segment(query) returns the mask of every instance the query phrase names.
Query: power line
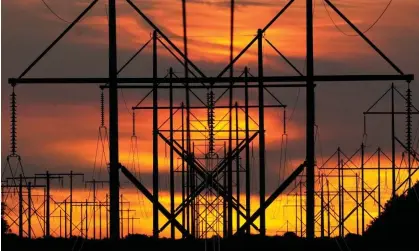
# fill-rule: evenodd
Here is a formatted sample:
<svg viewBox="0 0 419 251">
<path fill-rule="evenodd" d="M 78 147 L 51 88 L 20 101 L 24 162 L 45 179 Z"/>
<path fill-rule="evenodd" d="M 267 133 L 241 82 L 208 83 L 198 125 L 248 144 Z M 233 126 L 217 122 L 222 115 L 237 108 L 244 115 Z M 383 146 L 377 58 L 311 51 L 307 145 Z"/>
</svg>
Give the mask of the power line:
<svg viewBox="0 0 419 251">
<path fill-rule="evenodd" d="M 123 90 L 121 88 L 120 91 L 124 104 L 126 109 L 128 113 L 128 114 L 132 115 L 132 111 L 131 113 L 127 105 L 126 100 L 124 96 Z"/>
<path fill-rule="evenodd" d="M 63 18 L 54 11 L 45 1 L 46 0 L 41 0 L 42 2 L 51 13 L 58 19 L 64 22 L 69 24 L 70 22 Z"/>
<path fill-rule="evenodd" d="M 393 1 L 394 0 L 390 0 L 384 9 L 379 16 L 366 30 L 362 31 L 363 35 L 364 34 L 371 30 L 381 19 L 387 11 Z M 329 17 L 329 18 L 332 22 L 337 30 L 341 32 L 343 34 L 347 36 L 360 36 L 357 34 L 349 34 L 342 30 L 336 23 L 332 17 L 324 1 L 322 1 L 324 7 Z"/>
<path fill-rule="evenodd" d="M 370 30 L 380 21 L 383 16 L 387 11 L 389 7 L 393 1 L 394 0 L 390 0 L 389 2 L 383 11 L 380 15 L 376 20 L 376 21 L 371 24 L 373 25 L 369 25 L 371 26 L 363 32 L 364 34 L 368 32 Z"/>
</svg>

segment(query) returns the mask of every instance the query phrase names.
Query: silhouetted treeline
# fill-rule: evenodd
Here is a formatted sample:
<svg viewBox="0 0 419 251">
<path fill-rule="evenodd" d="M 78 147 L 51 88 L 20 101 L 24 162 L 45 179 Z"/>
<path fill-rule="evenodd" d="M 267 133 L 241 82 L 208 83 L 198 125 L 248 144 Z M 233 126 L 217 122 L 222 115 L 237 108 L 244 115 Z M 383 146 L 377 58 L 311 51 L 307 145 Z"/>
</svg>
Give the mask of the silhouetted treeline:
<svg viewBox="0 0 419 251">
<path fill-rule="evenodd" d="M 419 181 L 412 188 L 408 190 L 406 194 L 394 197 L 386 203 L 384 211 L 381 213 L 380 217 L 373 221 L 365 233 L 364 238 L 366 242 L 376 245 L 378 247 L 386 247 L 394 245 L 397 250 L 419 250 Z"/>
</svg>

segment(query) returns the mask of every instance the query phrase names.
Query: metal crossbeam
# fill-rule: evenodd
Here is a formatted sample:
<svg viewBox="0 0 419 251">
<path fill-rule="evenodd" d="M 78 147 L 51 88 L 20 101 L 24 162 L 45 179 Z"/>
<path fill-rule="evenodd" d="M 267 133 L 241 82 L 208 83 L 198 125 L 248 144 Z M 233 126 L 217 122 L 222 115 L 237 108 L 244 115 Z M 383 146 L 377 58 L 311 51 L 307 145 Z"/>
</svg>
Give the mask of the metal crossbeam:
<svg viewBox="0 0 419 251">
<path fill-rule="evenodd" d="M 255 83 L 259 81 L 260 77 L 208 77 L 186 78 L 181 77 L 171 79 L 157 77 L 159 78 L 117 78 L 118 84 L 141 84 L 152 83 L 155 81 L 159 83 L 172 83 L 174 84 L 179 83 L 228 83 L 232 82 L 241 83 Z M 313 81 L 318 82 L 341 82 L 364 81 L 410 81 L 414 80 L 414 74 L 398 75 L 319 75 L 313 76 Z M 9 83 L 12 84 L 105 84 L 109 82 L 109 78 L 9 78 Z M 261 79 L 265 82 L 306 82 L 308 78 L 305 76 L 265 76 Z M 307 85 L 304 84 L 300 85 L 289 85 L 277 86 L 280 87 L 304 87 Z M 211 88 L 226 88 L 230 86 L 214 86 Z M 198 88 L 198 87 L 189 86 L 189 88 Z M 207 88 L 201 85 L 199 88 Z M 153 86 L 149 86 L 148 88 L 153 88 Z M 123 86 L 118 86 L 119 88 Z"/>
</svg>

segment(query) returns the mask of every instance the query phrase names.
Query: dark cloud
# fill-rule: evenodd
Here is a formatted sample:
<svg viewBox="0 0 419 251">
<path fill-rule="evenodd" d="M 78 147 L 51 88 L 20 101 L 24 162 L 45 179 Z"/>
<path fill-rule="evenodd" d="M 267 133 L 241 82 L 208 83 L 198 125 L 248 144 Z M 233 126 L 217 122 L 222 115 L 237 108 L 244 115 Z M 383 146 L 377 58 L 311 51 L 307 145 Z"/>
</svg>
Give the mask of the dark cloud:
<svg viewBox="0 0 419 251">
<path fill-rule="evenodd" d="M 389 87 L 390 83 L 318 83 L 316 89 L 316 123 L 319 129 L 317 137 L 317 153 L 325 158 L 333 153 L 338 146 L 351 151 L 359 147 L 363 136 L 363 112 Z M 37 13 L 5 4 L 2 13 L 3 28 L 2 53 L 2 126 L 2 160 L 8 154 L 8 125 L 9 121 L 8 100 L 11 89 L 7 82 L 7 78 L 17 76 L 54 38 L 66 25 L 62 23 L 40 18 Z M 85 28 L 80 28 L 69 34 L 73 39 L 64 39 L 33 70 L 28 76 L 70 77 L 81 76 L 107 76 L 107 53 L 106 46 L 98 45 L 86 45 L 72 42 L 83 35 L 95 36 L 99 34 Z M 38 105 L 51 106 L 52 110 L 44 111 L 47 115 L 66 118 L 66 110 L 53 109 L 55 104 L 94 106 L 98 106 L 99 98 L 98 86 L 60 86 L 46 85 L 28 86 L 17 86 L 18 99 L 20 116 L 41 115 L 38 111 L 29 111 Z M 380 47 L 407 73 L 419 74 L 417 55 L 419 55 L 419 43 L 418 22 L 383 27 L 373 31 L 368 35 L 380 41 Z M 380 57 L 371 50 L 362 57 L 358 55 L 341 59 L 336 56 L 316 58 L 315 69 L 317 74 L 345 74 L 378 73 L 393 74 L 394 72 Z M 29 152 L 23 158 L 25 169 L 30 173 L 42 172 L 46 169 L 53 171 L 70 170 L 85 171 L 92 166 L 81 166 L 67 158 L 58 159 L 46 152 L 40 156 L 31 156 Z M 294 110 L 293 123 L 305 127 L 305 90 L 280 89 L 271 91 L 283 102 L 288 105 L 289 114 Z M 368 140 L 373 145 L 380 145 L 386 151 L 390 149 L 389 119 L 384 117 L 367 117 Z M 281 142 L 276 142 L 267 149 L 267 163 L 268 191 L 272 191 L 277 184 L 278 170 L 278 152 L 281 146 Z M 137 59 L 124 71 L 123 76 L 151 76 L 151 57 L 150 50 L 145 50 L 141 57 Z M 265 75 L 283 74 L 294 74 L 280 59 L 272 56 L 266 56 L 267 61 L 272 59 L 273 65 L 265 65 Z M 289 143 L 288 148 L 289 158 L 297 161 L 305 158 L 305 142 L 303 138 Z M 183 68 L 170 56 L 162 56 L 159 60 L 159 74 L 164 75 L 170 66 L 175 66 L 176 71 L 181 72 Z M 209 75 L 217 73 L 225 64 L 202 60 L 197 60 L 197 64 Z M 128 108 L 136 103 L 146 92 L 129 90 L 123 92 Z M 89 129 L 80 130 L 74 137 L 88 137 L 89 132 L 96 138 L 97 125 L 86 125 Z M 238 6 L 272 6 L 272 2 L 238 1 Z M 397 137 L 404 138 L 404 117 L 397 117 Z M 119 50 L 119 63 L 121 64 L 133 54 L 131 50 Z M 302 71 L 305 59 L 300 57 L 288 57 Z M 151 173 L 143 173 L 143 179 L 146 186 L 151 186 Z M 151 2 L 141 3 L 145 11 L 152 10 L 156 3 Z M 228 2 L 217 2 L 203 1 L 204 4 L 217 4 L 224 8 Z M 243 92 L 234 93 L 236 100 L 243 100 Z M 388 109 L 388 98 L 377 109 Z M 68 118 L 77 123 L 77 114 L 68 114 Z M 403 100 L 397 99 L 397 109 L 403 109 Z M 415 97 L 418 90 L 416 82 L 411 85 Z M 205 91 L 196 91 L 198 96 L 205 100 Z M 171 29 L 163 25 L 164 20 L 158 20 L 166 33 Z M 402 83 L 395 83 L 404 92 L 407 85 Z M 178 102 L 184 97 L 183 93 L 177 92 L 176 97 Z M 282 134 L 282 125 L 278 125 L 278 130 L 270 133 Z M 32 125 L 20 125 L 19 130 L 29 129 Z M 250 62 L 251 72 L 256 72 L 257 66 Z M 122 95 L 120 101 L 121 112 L 125 112 Z M 162 183 L 166 184 L 167 174 L 162 174 Z M 167 92 L 161 92 L 162 100 L 167 99 Z M 96 9 L 96 14 L 103 15 L 104 10 Z M 416 131 L 418 120 L 416 116 L 413 123 Z M 258 180 L 256 165 L 253 177 Z M 256 94 L 252 93 L 252 102 L 256 102 Z M 60 130 L 52 125 L 44 125 L 51 126 L 51 130 Z M 358 51 L 358 46 L 353 46 L 354 53 Z M 267 102 L 274 102 L 272 98 L 267 97 Z M 129 137 L 129 132 L 122 132 L 125 136 Z M 31 145 L 31 147 L 42 148 L 42 146 Z M 344 7 L 351 7 L 348 1 Z M 209 45 L 204 40 L 201 45 Z M 359 44 L 359 48 L 363 48 L 363 44 Z M 26 143 L 19 140 L 20 145 Z M 68 131 L 68 137 L 73 137 Z M 169 32 L 169 36 L 176 36 Z M 175 39 L 178 44 L 180 39 Z"/>
</svg>

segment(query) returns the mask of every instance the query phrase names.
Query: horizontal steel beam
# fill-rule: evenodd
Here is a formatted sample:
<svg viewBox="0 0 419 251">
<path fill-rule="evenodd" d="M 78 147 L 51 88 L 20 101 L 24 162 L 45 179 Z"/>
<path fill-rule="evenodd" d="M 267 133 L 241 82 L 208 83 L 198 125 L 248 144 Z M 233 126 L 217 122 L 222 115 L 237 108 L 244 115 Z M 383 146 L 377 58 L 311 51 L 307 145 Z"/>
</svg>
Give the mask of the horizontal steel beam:
<svg viewBox="0 0 419 251">
<path fill-rule="evenodd" d="M 390 115 L 393 113 L 391 112 L 365 112 L 362 114 L 377 115 Z M 394 112 L 395 115 L 406 115 L 409 113 L 405 112 Z M 412 114 L 419 114 L 419 112 L 409 112 Z"/>
<path fill-rule="evenodd" d="M 150 106 L 146 106 L 142 107 L 140 106 L 138 107 L 132 107 L 133 110 L 146 110 L 150 109 L 151 110 L 155 108 L 156 107 Z M 284 108 L 288 106 L 284 105 L 265 105 L 262 107 L 267 108 Z M 219 106 L 215 106 L 212 108 L 217 109 L 226 109 L 235 108 L 236 106 L 230 106 L 232 107 L 225 105 L 221 105 Z M 158 106 L 157 109 L 178 109 L 185 108 L 180 106 L 178 107 L 172 107 L 172 108 L 168 106 Z M 206 109 L 207 111 L 208 107 L 206 106 L 190 106 L 189 109 Z M 259 108 L 259 105 L 251 105 L 247 107 L 250 108 Z M 244 106 L 237 106 L 239 108 L 247 108 Z"/>
<path fill-rule="evenodd" d="M 231 83 L 229 82 L 244 83 L 259 82 L 260 78 L 256 77 L 209 77 L 187 78 L 175 78 L 171 79 L 165 78 L 118 78 L 117 81 L 120 84 L 129 84 L 152 83 L 156 81 L 159 83 L 196 83 L 200 84 L 205 83 Z M 407 74 L 405 75 L 318 75 L 313 77 L 313 80 L 317 82 L 341 82 L 364 81 L 394 81 L 398 80 L 405 81 L 410 81 L 414 80 L 414 74 Z M 9 83 L 12 84 L 106 84 L 109 82 L 109 78 L 9 78 Z M 263 82 L 307 82 L 307 76 L 265 76 L 261 78 Z M 303 84 L 301 85 L 289 85 L 289 87 L 304 87 L 307 85 Z M 231 86 L 223 86 L 220 88 L 227 88 Z M 201 85 L 200 88 L 209 88 Z M 287 88 L 287 85 L 282 86 Z"/>
<path fill-rule="evenodd" d="M 194 85 L 196 86 L 194 86 L 189 85 L 189 89 L 205 89 L 207 90 L 211 88 L 212 89 L 224 89 L 228 90 L 230 88 L 237 89 L 241 88 L 245 89 L 245 85 L 232 85 L 234 86 L 226 85 L 220 85 L 209 87 L 200 85 L 200 86 Z M 307 85 L 305 84 L 290 84 L 272 83 L 270 84 L 264 83 L 263 86 L 265 89 L 268 88 L 293 88 L 304 87 Z M 123 85 L 119 85 L 118 88 L 121 89 L 150 89 L 154 88 L 150 85 L 129 84 L 125 84 Z M 185 85 L 175 85 L 171 87 L 173 88 L 171 89 L 185 89 Z M 156 88 L 159 89 L 170 89 L 170 85 L 160 85 Z M 259 88 L 259 85 L 254 84 L 252 85 L 248 85 L 248 88 L 251 89 Z M 101 85 L 100 88 L 105 89 L 110 88 L 106 85 Z"/>
</svg>

